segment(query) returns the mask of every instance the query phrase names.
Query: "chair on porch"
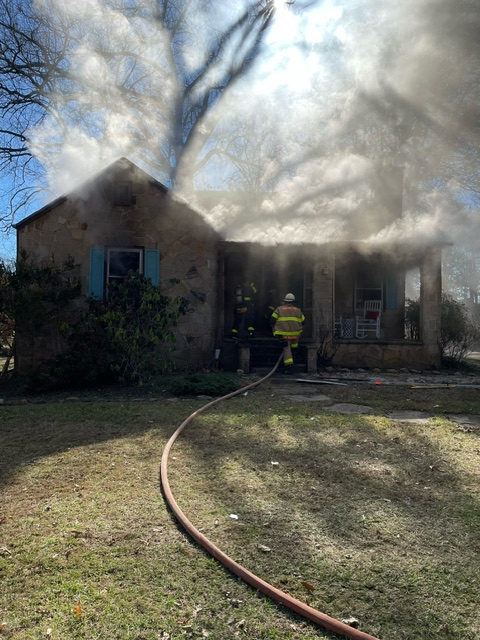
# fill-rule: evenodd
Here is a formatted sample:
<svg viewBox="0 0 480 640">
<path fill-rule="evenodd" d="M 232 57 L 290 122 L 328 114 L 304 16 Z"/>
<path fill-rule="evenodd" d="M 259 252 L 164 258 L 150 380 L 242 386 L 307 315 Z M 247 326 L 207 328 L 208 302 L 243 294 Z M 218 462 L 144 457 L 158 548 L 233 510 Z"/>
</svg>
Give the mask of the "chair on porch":
<svg viewBox="0 0 480 640">
<path fill-rule="evenodd" d="M 381 300 L 366 300 L 364 303 L 363 316 L 356 316 L 356 332 L 355 334 L 357 338 L 364 338 L 370 335 L 375 335 L 376 339 L 380 337 L 381 305 Z"/>
</svg>

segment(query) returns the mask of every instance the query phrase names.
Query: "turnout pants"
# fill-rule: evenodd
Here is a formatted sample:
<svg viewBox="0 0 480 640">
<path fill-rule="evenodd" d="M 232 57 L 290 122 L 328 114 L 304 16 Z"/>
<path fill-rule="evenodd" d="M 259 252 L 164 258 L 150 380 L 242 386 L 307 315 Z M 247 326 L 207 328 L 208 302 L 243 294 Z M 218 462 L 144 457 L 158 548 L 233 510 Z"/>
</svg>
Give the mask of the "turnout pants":
<svg viewBox="0 0 480 640">
<path fill-rule="evenodd" d="M 237 305 L 234 310 L 234 319 L 233 326 L 231 331 L 232 337 L 242 337 L 245 329 L 249 335 L 253 335 L 255 329 L 254 325 L 255 309 L 251 302 L 247 301 L 241 305 Z"/>
<path fill-rule="evenodd" d="M 279 339 L 282 341 L 283 351 L 283 362 L 285 366 L 293 365 L 293 357 L 292 350 L 298 347 L 299 338 L 290 336 L 286 337 L 287 336 L 283 336 Z"/>
</svg>

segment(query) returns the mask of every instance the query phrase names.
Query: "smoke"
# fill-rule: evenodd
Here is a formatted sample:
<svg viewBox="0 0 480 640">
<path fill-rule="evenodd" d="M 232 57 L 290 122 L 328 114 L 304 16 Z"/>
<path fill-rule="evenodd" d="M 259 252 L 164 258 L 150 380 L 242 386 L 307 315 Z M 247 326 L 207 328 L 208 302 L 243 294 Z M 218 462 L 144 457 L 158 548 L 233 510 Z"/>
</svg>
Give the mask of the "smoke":
<svg viewBox="0 0 480 640">
<path fill-rule="evenodd" d="M 168 36 L 154 19 L 154 2 L 137 3 L 137 13 L 117 11 L 114 0 L 89 0 L 78 4 L 63 0 L 37 0 L 37 10 L 69 28 L 72 56 L 69 70 L 74 98 L 59 90 L 54 99 L 56 110 L 41 128 L 31 132 L 32 150 L 47 168 L 52 194 L 62 193 L 120 156 L 126 156 L 167 184 L 175 171 L 179 195 L 196 207 L 228 239 L 276 243 L 327 242 L 332 240 L 472 242 L 472 228 L 478 216 L 478 170 L 478 61 L 479 10 L 471 0 L 325 0 L 287 7 L 277 2 L 275 14 L 252 66 L 202 116 L 177 167 L 170 159 L 187 138 L 179 132 L 175 109 L 181 89 L 173 72 Z M 187 12 L 176 47 L 177 62 L 188 76 L 208 60 L 210 41 L 240 17 L 245 4 L 238 2 L 200 3 L 196 11 Z M 215 65 L 191 95 L 205 96 L 205 86 L 214 87 L 223 77 L 225 66 Z M 225 60 L 230 60 L 244 43 L 234 38 L 225 43 Z M 187 5 L 177 0 L 178 13 Z"/>
</svg>

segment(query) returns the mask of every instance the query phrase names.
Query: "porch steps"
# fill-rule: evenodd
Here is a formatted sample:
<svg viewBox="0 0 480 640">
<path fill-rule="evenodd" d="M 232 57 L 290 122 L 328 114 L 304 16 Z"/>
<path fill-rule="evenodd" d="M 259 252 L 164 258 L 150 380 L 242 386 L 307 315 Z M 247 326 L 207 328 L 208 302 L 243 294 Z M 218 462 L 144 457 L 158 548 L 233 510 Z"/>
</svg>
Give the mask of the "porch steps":
<svg viewBox="0 0 480 640">
<path fill-rule="evenodd" d="M 276 339 L 261 336 L 255 338 L 236 341 L 228 340 L 224 341 L 222 347 L 221 366 L 227 370 L 234 370 L 239 367 L 240 363 L 239 357 L 241 349 L 249 346 L 249 371 L 255 373 L 267 373 L 274 367 L 278 360 L 282 350 L 280 342 Z M 300 372 L 306 371 L 307 365 L 307 348 L 301 345 L 293 351 L 295 367 L 295 371 Z"/>
<path fill-rule="evenodd" d="M 250 368 L 252 372 L 262 372 L 266 370 L 271 370 L 275 365 L 282 351 L 281 345 L 279 341 L 270 339 L 258 340 L 254 339 L 251 343 L 250 352 Z M 307 352 L 306 348 L 300 345 L 299 347 L 293 350 L 293 354 L 296 370 L 302 371 L 306 370 L 307 360 Z"/>
</svg>

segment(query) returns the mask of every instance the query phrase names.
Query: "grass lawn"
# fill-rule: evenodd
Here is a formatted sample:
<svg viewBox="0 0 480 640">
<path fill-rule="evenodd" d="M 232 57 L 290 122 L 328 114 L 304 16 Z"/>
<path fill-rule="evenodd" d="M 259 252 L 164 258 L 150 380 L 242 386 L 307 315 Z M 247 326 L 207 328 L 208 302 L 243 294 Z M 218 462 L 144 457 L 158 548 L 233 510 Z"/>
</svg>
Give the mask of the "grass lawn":
<svg viewBox="0 0 480 640">
<path fill-rule="evenodd" d="M 390 387 L 318 388 L 335 401 L 363 403 L 372 407 L 371 413 L 358 416 L 330 414 L 323 403 L 294 403 L 268 383 L 248 393 L 215 406 L 190 424 L 172 449 L 169 464 L 170 485 L 180 506 L 196 527 L 232 558 L 267 581 L 337 619 L 358 618 L 360 629 L 384 640 L 477 640 L 480 636 L 480 435 L 478 430 L 461 430 L 445 413 L 480 413 L 479 389 L 401 389 Z M 91 400 L 0 406 L 0 626 L 0 637 L 23 639 L 172 640 L 178 638 L 316 639 L 336 637 L 274 604 L 234 577 L 196 546 L 176 525 L 166 507 L 159 486 L 159 462 L 166 441 L 184 419 L 203 404 L 198 400 L 143 399 L 135 402 L 112 398 L 109 402 Z M 387 410 L 401 408 L 422 409 L 434 416 L 425 424 L 399 422 L 386 417 Z"/>
</svg>

